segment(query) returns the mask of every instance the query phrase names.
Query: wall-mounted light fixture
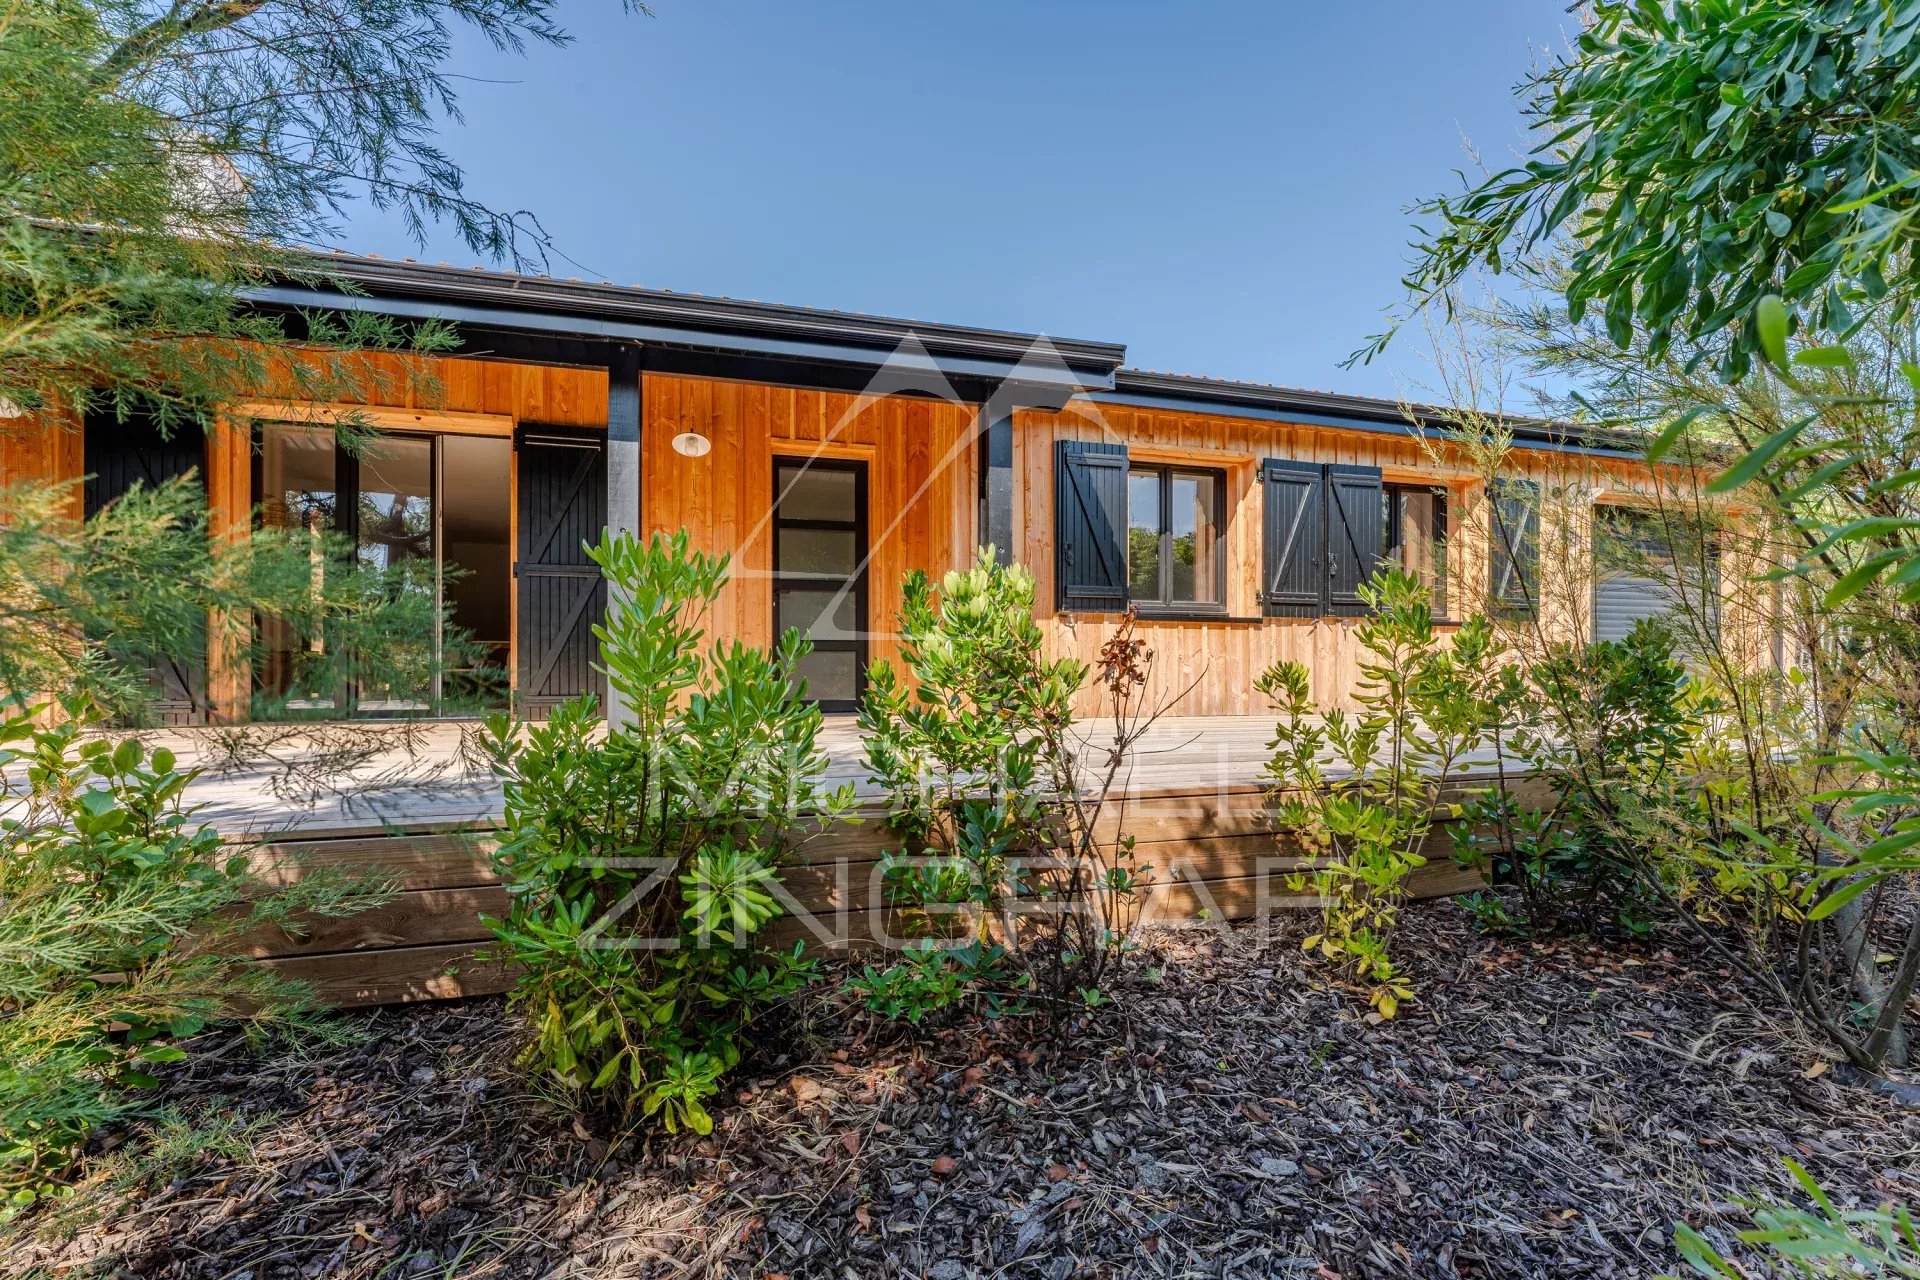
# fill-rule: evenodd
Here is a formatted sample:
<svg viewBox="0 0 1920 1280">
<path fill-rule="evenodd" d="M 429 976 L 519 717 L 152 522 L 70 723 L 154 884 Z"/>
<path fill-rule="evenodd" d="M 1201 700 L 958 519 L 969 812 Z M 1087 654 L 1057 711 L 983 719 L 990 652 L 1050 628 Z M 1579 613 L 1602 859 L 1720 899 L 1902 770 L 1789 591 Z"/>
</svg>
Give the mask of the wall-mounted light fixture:
<svg viewBox="0 0 1920 1280">
<path fill-rule="evenodd" d="M 699 458 L 709 453 L 712 447 L 711 439 L 697 432 L 690 431 L 677 434 L 672 441 L 672 447 L 677 453 L 690 458 Z"/>
</svg>

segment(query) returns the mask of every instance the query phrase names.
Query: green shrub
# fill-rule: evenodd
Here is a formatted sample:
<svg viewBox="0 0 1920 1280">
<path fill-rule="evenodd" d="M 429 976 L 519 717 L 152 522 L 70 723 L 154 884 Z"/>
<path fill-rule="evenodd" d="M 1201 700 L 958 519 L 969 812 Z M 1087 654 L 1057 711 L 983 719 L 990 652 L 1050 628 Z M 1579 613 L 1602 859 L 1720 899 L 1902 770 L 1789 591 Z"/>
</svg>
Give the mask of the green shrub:
<svg viewBox="0 0 1920 1280">
<path fill-rule="evenodd" d="M 1712 708 L 1677 656 L 1675 638 L 1665 626 L 1643 619 L 1623 640 L 1549 647 L 1497 701 L 1497 731 L 1491 735 L 1503 779 L 1510 767 L 1530 774 L 1555 798 L 1546 808 L 1522 805 L 1505 785 L 1484 790 L 1465 806 L 1464 820 L 1450 827 L 1456 861 L 1518 891 L 1519 915 L 1491 895 L 1468 900 L 1486 927 L 1516 932 L 1612 927 L 1641 934 L 1659 906 L 1648 890 L 1648 876 L 1683 883 L 1688 872 L 1649 838 L 1648 819 L 1712 802 L 1707 771 L 1691 768 Z"/>
<path fill-rule="evenodd" d="M 506 802 L 496 863 L 512 904 L 505 918 L 491 921 L 502 955 L 522 970 L 510 999 L 534 1031 L 526 1057 L 572 1088 L 592 1093 L 622 1113 L 658 1116 L 668 1129 L 712 1127 L 704 1102 L 741 1057 L 745 1030 L 757 1014 L 798 990 L 812 972 L 800 946 L 780 953 L 763 947 L 758 934 L 779 912 L 777 872 L 810 823 L 839 819 L 852 804 L 852 787 L 829 792 L 821 784 L 827 761 L 816 745 L 822 713 L 806 701 L 795 669 L 811 645 L 794 630 L 770 654 L 733 641 L 707 646 L 701 621 L 727 579 L 727 559 L 691 551 L 683 532 L 642 543 L 629 534 L 605 537 L 590 553 L 605 573 L 612 601 L 605 626 L 596 626 L 609 685 L 627 714 L 604 732 L 591 697 L 568 703 L 540 725 L 495 718 L 488 731 Z"/>
<path fill-rule="evenodd" d="M 898 627 L 904 676 L 885 660 L 872 663 L 861 721 L 869 773 L 887 790 L 889 826 L 904 842 L 882 858 L 888 897 L 920 931 L 966 948 L 916 954 L 856 982 L 873 1007 L 909 1015 L 925 1003 L 947 1003 L 947 978 L 956 977 L 1000 1009 L 1002 997 L 1039 999 L 1054 1018 L 1094 1003 L 1125 954 L 1125 918 L 1143 886 L 1130 838 L 1109 836 L 1100 820 L 1115 778 L 1133 744 L 1155 717 L 1140 704 L 1153 656 L 1125 625 L 1105 646 L 1097 672 L 1075 659 L 1048 660 L 1033 612 L 1034 580 L 1022 567 L 997 564 L 987 547 L 971 569 L 946 574 L 937 588 L 918 570 L 907 577 Z M 1077 741 L 1072 703 L 1093 673 L 1116 725 L 1114 739 L 1091 751 Z M 925 1002 L 896 995 L 924 988 L 936 994 Z M 1084 752 L 1096 765 L 1081 771 L 1075 757 Z M 930 955 L 946 955 L 944 977 Z M 1004 955 L 994 948 L 996 932 L 1006 941 Z"/>
<path fill-rule="evenodd" d="M 1756 1227 L 1736 1233 L 1740 1242 L 1764 1256 L 1768 1275 L 1820 1278 L 1897 1277 L 1920 1280 L 1920 1239 L 1909 1207 L 1888 1204 L 1866 1210 L 1842 1211 L 1798 1162 L 1788 1159 L 1785 1164 L 1814 1207 L 1808 1208 L 1756 1199 L 1745 1201 Z M 1700 1275 L 1740 1280 L 1751 1273 L 1726 1259 L 1712 1244 L 1688 1226 L 1676 1227 L 1675 1243 L 1683 1259 Z"/>
<path fill-rule="evenodd" d="M 237 935 L 268 921 L 291 926 L 302 913 L 345 915 L 379 901 L 380 885 L 320 872 L 268 893 L 248 873 L 246 856 L 226 854 L 217 831 L 193 822 L 183 795 L 198 771 L 181 768 L 171 751 L 88 736 L 99 720 L 89 703 L 69 699 L 59 724 L 37 724 L 26 715 L 0 723 L 0 1057 L 0 1190 L 12 1208 L 30 1202 L 54 1184 L 94 1130 L 142 1109 L 138 1091 L 155 1085 L 151 1068 L 187 1057 L 185 1042 L 216 1020 L 239 1017 L 256 1026 L 325 1030 L 306 989 L 231 953 Z"/>
<path fill-rule="evenodd" d="M 1423 852 L 1455 767 L 1486 735 L 1505 676 L 1496 662 L 1493 630 L 1483 618 L 1465 622 L 1446 646 L 1435 635 L 1429 594 L 1417 580 L 1397 568 L 1383 570 L 1360 590 L 1369 615 L 1355 629 L 1361 652 L 1357 715 L 1333 708 L 1322 715 L 1311 700 L 1309 671 L 1300 662 L 1280 662 L 1262 674 L 1256 685 L 1280 716 L 1266 773 L 1275 786 L 1274 814 L 1285 839 L 1298 839 L 1306 848 L 1306 868 L 1288 879 L 1289 888 L 1318 895 L 1322 925 L 1302 943 L 1363 985 L 1373 1011 L 1390 1019 L 1413 990 L 1392 955 L 1392 938 L 1411 875 L 1428 860 Z"/>
</svg>

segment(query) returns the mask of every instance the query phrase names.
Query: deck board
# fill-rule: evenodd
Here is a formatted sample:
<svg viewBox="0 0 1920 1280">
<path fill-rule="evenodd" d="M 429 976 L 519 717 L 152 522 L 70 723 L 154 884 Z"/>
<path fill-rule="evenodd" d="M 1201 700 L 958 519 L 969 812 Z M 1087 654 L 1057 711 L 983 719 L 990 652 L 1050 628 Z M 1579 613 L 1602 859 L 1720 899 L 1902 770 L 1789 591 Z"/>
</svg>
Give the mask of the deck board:
<svg viewBox="0 0 1920 1280">
<path fill-rule="evenodd" d="M 231 838 L 268 838 L 297 832 L 304 837 L 372 836 L 397 830 L 416 832 L 467 827 L 499 817 L 502 798 L 496 781 L 462 749 L 461 735 L 472 727 L 444 722 L 415 730 L 413 750 L 393 750 L 331 780 L 329 789 L 293 796 L 289 787 L 275 785 L 275 767 L 219 768 L 220 754 L 203 731 L 173 730 L 150 734 L 151 740 L 172 747 L 185 762 L 208 767 L 189 793 L 201 816 Z M 1116 780 L 1115 797 L 1134 805 L 1154 797 L 1179 796 L 1212 797 L 1259 788 L 1274 726 L 1271 717 L 1170 717 L 1155 724 L 1135 748 Z M 881 799 L 881 790 L 866 773 L 857 725 L 852 716 L 831 716 L 823 728 L 820 745 L 829 758 L 828 785 L 852 783 L 863 802 Z M 1111 722 L 1085 721 L 1076 730 L 1088 744 L 1082 759 L 1083 769 L 1103 760 Z"/>
</svg>

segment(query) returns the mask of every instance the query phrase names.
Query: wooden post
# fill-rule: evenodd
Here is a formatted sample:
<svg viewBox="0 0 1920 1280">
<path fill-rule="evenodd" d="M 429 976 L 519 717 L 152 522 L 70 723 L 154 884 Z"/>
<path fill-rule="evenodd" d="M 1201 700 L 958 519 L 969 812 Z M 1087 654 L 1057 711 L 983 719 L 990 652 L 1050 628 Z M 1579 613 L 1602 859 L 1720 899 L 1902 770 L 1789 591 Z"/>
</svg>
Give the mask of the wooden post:
<svg viewBox="0 0 1920 1280">
<path fill-rule="evenodd" d="M 207 434 L 206 482 L 209 536 L 214 540 L 217 556 L 222 545 L 235 543 L 251 534 L 253 497 L 251 490 L 251 434 L 249 421 L 221 413 Z M 210 723 L 236 723 L 247 719 L 252 676 L 248 641 L 252 620 L 217 609 L 209 614 L 207 633 L 207 710 Z"/>
</svg>

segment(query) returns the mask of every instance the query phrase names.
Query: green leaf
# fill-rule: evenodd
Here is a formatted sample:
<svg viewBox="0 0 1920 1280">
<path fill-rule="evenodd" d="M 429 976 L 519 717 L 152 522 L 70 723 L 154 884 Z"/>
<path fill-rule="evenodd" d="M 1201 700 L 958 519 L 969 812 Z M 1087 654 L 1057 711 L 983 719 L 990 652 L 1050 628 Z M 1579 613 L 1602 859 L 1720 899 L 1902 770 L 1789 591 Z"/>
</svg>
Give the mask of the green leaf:
<svg viewBox="0 0 1920 1280">
<path fill-rule="evenodd" d="M 1784 304 L 1778 295 L 1770 294 L 1760 298 L 1755 310 L 1755 329 L 1763 352 L 1782 372 L 1789 368 L 1787 352 L 1788 318 Z"/>
<path fill-rule="evenodd" d="M 1649 462 L 1656 463 L 1663 459 L 1680 439 L 1689 427 L 1708 411 L 1703 407 L 1697 407 L 1683 413 L 1664 428 L 1646 448 L 1646 456 Z"/>
<path fill-rule="evenodd" d="M 1775 237 L 1784 238 L 1792 231 L 1792 223 L 1789 217 L 1777 210 L 1768 210 L 1765 214 L 1765 220 L 1770 231 Z"/>
<path fill-rule="evenodd" d="M 1892 873 L 1890 869 L 1865 874 L 1841 887 L 1815 904 L 1808 912 L 1808 918 L 1814 920 L 1825 919 L 1873 887 Z"/>
<path fill-rule="evenodd" d="M 1794 354 L 1793 363 L 1800 366 L 1827 368 L 1851 368 L 1855 366 L 1854 356 L 1845 348 L 1837 345 L 1830 345 L 1802 349 Z"/>
<path fill-rule="evenodd" d="M 1742 487 L 1760 475 L 1770 461 L 1783 449 L 1794 441 L 1815 419 L 1808 415 L 1771 436 L 1734 465 L 1707 485 L 1707 491 L 1715 493 L 1726 492 Z"/>
<path fill-rule="evenodd" d="M 1883 574 L 1892 562 L 1902 557 L 1901 551 L 1885 552 L 1870 558 L 1841 577 L 1825 594 L 1823 602 L 1826 608 L 1834 608 L 1852 598 Z"/>
</svg>

